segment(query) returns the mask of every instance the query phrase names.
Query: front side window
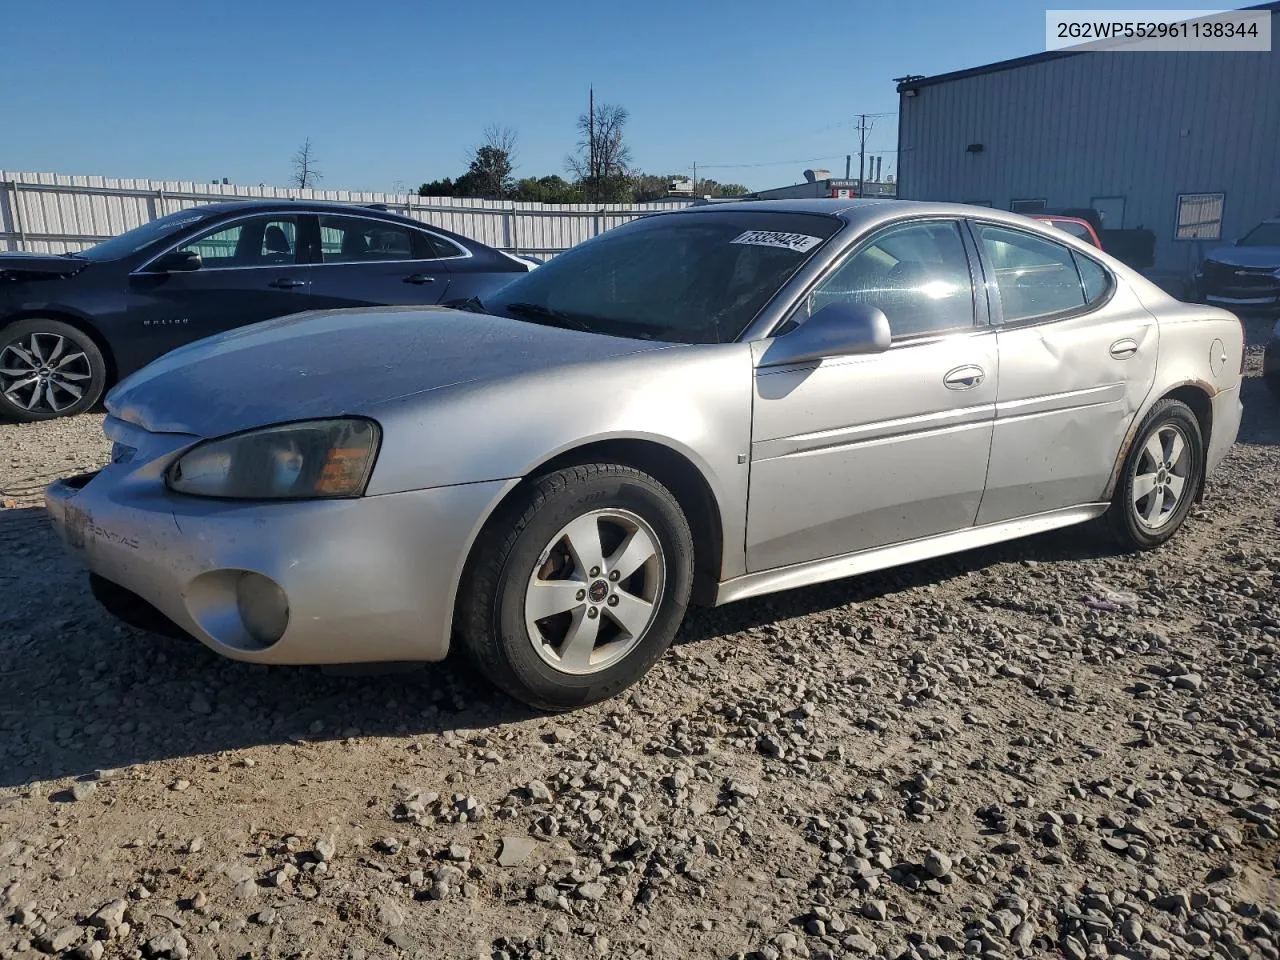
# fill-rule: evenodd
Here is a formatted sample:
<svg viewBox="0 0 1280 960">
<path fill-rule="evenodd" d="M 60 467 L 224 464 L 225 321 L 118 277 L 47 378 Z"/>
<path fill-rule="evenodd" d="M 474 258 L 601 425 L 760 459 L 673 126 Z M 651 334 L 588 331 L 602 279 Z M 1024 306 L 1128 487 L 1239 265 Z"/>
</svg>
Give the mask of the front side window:
<svg viewBox="0 0 1280 960">
<path fill-rule="evenodd" d="M 1012 229 L 977 223 L 976 233 L 994 270 L 1005 324 L 1044 318 L 1085 307 L 1085 296 L 1072 251 L 1063 245 Z"/>
<path fill-rule="evenodd" d="M 810 294 L 794 322 L 801 322 L 832 301 L 871 304 L 886 313 L 894 339 L 971 327 L 974 319 L 972 280 L 958 222 L 935 221 L 907 224 L 886 229 L 852 255 Z"/>
<path fill-rule="evenodd" d="M 435 255 L 415 253 L 417 232 L 395 223 L 358 217 L 335 215 L 323 215 L 319 217 L 322 263 L 373 262 L 395 260 L 427 259 Z"/>
<path fill-rule="evenodd" d="M 482 308 L 522 320 L 582 329 L 609 335 L 685 343 L 722 343 L 735 341 L 776 294 L 825 241 L 842 228 L 844 222 L 831 216 L 746 210 L 713 210 L 643 217 L 570 249 L 483 299 Z"/>
<path fill-rule="evenodd" d="M 266 216 L 241 219 L 214 229 L 182 245 L 178 250 L 199 253 L 206 268 L 222 268 L 291 265 L 297 262 L 297 232 L 296 219 L 291 216 Z"/>
</svg>

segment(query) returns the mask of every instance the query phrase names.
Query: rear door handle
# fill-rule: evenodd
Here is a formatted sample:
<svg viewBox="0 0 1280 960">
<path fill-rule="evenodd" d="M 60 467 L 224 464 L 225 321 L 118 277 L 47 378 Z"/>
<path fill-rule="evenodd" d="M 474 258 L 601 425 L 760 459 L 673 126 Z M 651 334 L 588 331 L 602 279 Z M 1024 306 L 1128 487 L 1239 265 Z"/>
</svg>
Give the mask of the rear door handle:
<svg viewBox="0 0 1280 960">
<path fill-rule="evenodd" d="M 1130 338 L 1123 338 L 1113 343 L 1110 347 L 1110 355 L 1116 359 L 1127 359 L 1134 356 L 1138 351 L 1138 343 L 1134 340 Z"/>
<path fill-rule="evenodd" d="M 279 278 L 269 283 L 268 286 L 278 289 L 292 289 L 303 286 L 307 282 L 291 278 Z"/>
<path fill-rule="evenodd" d="M 414 274 L 404 278 L 403 282 L 419 285 L 432 283 L 435 282 L 435 278 L 421 274 Z"/>
<path fill-rule="evenodd" d="M 985 373 L 982 368 L 972 365 L 967 365 L 950 370 L 944 377 L 944 383 L 947 388 L 954 390 L 965 390 L 974 388 L 985 380 Z"/>
</svg>

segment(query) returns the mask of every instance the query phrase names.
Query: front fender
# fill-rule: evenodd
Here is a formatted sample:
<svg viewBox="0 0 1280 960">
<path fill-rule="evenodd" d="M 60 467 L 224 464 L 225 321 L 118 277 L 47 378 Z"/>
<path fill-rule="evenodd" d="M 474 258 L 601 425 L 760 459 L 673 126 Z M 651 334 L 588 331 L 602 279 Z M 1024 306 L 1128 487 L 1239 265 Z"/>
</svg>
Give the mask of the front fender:
<svg viewBox="0 0 1280 960">
<path fill-rule="evenodd" d="M 752 401 L 752 360 L 747 343 L 682 347 L 642 353 L 476 384 L 463 384 L 428 395 L 388 402 L 366 411 L 383 426 L 382 448 L 367 493 L 374 495 L 439 486 L 525 478 L 550 460 L 590 444 L 612 440 L 639 440 L 661 444 L 687 459 L 703 475 L 719 509 L 724 539 L 724 569 L 731 572 L 741 563 L 745 531 Z"/>
</svg>

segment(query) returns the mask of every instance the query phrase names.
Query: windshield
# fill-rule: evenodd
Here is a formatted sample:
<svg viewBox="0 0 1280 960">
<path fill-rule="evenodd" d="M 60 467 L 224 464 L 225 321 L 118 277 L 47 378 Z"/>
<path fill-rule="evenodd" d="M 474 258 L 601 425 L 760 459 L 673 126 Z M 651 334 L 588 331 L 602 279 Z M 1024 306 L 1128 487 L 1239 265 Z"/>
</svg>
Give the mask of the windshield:
<svg viewBox="0 0 1280 960">
<path fill-rule="evenodd" d="M 661 215 L 641 219 L 614 229 L 555 258 L 482 300 L 484 310 L 534 322 L 577 328 L 603 334 L 682 343 L 721 343 L 735 340 L 788 279 L 843 225 L 831 216 L 740 210 Z"/>
<path fill-rule="evenodd" d="M 161 217 L 79 252 L 78 256 L 93 260 L 105 261 L 119 259 L 140 251 L 144 248 L 208 217 L 209 213 L 196 210 L 184 210 Z"/>
<path fill-rule="evenodd" d="M 1239 246 L 1264 247 L 1280 247 L 1280 221 L 1269 221 L 1261 224 L 1242 238 L 1239 242 Z"/>
</svg>

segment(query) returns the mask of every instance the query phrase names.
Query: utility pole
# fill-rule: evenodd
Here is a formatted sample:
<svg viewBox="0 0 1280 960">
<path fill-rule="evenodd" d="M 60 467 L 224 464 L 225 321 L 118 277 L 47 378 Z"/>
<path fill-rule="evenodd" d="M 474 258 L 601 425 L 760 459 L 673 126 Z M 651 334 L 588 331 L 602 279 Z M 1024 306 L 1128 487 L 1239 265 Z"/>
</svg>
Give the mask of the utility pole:
<svg viewBox="0 0 1280 960">
<path fill-rule="evenodd" d="M 863 113 L 859 118 L 859 124 L 858 128 L 860 135 L 859 162 L 859 178 L 858 195 L 860 199 L 864 194 L 865 162 L 865 147 L 866 135 L 870 128 L 867 123 L 867 116 Z"/>
<path fill-rule="evenodd" d="M 594 122 L 594 97 L 593 84 L 589 88 L 589 166 L 591 182 L 591 190 L 592 196 L 588 199 L 595 201 L 598 196 L 597 148 L 595 137 Z"/>
</svg>

